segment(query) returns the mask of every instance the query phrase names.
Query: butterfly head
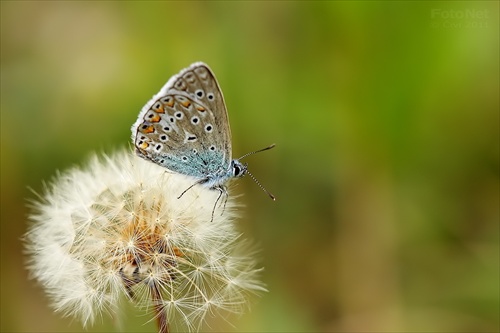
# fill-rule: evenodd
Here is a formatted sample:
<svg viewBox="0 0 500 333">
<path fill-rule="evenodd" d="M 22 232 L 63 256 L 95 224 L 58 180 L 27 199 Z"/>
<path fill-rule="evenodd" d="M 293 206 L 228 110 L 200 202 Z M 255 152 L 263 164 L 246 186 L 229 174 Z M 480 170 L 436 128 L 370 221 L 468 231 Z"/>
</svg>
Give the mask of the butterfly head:
<svg viewBox="0 0 500 333">
<path fill-rule="evenodd" d="M 239 161 L 240 160 L 234 159 L 236 160 L 232 160 L 231 165 L 231 169 L 232 177 L 237 178 L 243 177 L 247 172 L 247 167 L 248 165 L 246 163 L 244 164 Z"/>
</svg>

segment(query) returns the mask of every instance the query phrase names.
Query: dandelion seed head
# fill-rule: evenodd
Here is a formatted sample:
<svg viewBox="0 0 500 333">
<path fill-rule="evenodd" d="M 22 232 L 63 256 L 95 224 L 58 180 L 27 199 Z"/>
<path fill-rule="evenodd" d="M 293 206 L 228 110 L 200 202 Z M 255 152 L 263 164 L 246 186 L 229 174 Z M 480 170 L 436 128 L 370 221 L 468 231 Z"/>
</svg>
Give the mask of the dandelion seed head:
<svg viewBox="0 0 500 333">
<path fill-rule="evenodd" d="M 39 281 L 49 296 L 56 311 L 78 317 L 84 325 L 90 324 L 103 312 L 116 313 L 123 294 L 142 308 L 161 307 L 167 314 L 167 319 L 181 329 L 198 330 L 207 314 L 211 315 L 219 310 L 234 312 L 240 311 L 248 293 L 265 290 L 258 280 L 259 269 L 255 267 L 252 252 L 240 253 L 242 241 L 234 228 L 235 204 L 230 195 L 225 207 L 217 206 L 212 219 L 212 212 L 219 192 L 200 186 L 194 186 L 179 199 L 176 198 L 196 181 L 191 178 L 174 173 L 126 152 L 122 152 L 102 158 L 94 157 L 84 169 L 76 168 L 59 175 L 47 189 L 42 201 L 34 203 L 33 212 L 30 218 L 32 224 L 25 238 L 28 255 L 28 268 L 33 277 Z"/>
</svg>

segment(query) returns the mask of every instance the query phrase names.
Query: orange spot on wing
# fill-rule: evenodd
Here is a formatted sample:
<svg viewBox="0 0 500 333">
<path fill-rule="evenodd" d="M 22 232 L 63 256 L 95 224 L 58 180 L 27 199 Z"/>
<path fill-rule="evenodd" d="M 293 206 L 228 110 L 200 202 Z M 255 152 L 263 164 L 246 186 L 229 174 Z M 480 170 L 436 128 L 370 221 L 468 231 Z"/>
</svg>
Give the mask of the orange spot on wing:
<svg viewBox="0 0 500 333">
<path fill-rule="evenodd" d="M 153 133 L 155 130 L 153 126 L 154 125 L 152 125 L 145 127 L 141 127 L 140 130 L 141 133 Z"/>
<path fill-rule="evenodd" d="M 190 102 L 186 100 L 187 101 L 181 102 L 181 105 L 185 107 L 186 108 L 188 108 L 191 104 Z"/>
<path fill-rule="evenodd" d="M 149 144 L 145 142 L 142 142 L 142 143 L 138 145 L 138 149 L 139 148 L 144 150 L 149 147 Z"/>
<path fill-rule="evenodd" d="M 153 116 L 153 117 L 149 119 L 149 122 L 156 123 L 160 121 L 161 119 L 162 118 L 158 115 L 157 115 Z"/>
<path fill-rule="evenodd" d="M 153 110 L 157 113 L 161 113 L 164 114 L 165 112 L 165 111 L 162 105 L 161 105 L 157 108 Z"/>
<path fill-rule="evenodd" d="M 199 105 L 197 105 L 196 108 L 198 111 L 203 112 L 205 111 L 205 108 L 203 106 Z"/>
</svg>

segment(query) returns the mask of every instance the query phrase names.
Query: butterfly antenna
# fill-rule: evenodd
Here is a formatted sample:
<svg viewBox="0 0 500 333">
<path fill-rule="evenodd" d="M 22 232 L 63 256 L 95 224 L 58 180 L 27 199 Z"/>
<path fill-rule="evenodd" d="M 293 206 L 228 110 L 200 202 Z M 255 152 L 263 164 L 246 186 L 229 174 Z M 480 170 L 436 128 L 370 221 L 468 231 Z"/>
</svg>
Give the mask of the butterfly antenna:
<svg viewBox="0 0 500 333">
<path fill-rule="evenodd" d="M 247 169 L 246 172 L 261 189 L 273 200 L 276 200 L 275 196 L 272 194 L 266 189 L 261 184 Z M 269 150 L 275 147 L 275 143 L 271 145 L 262 149 L 248 153 L 240 157 L 239 160 L 244 158 L 250 155 L 252 155 L 256 153 L 264 151 Z"/>
<path fill-rule="evenodd" d="M 275 147 L 275 144 L 273 144 L 265 148 L 255 151 L 248 153 L 240 157 L 239 159 L 242 159 L 250 155 L 264 151 L 269 150 Z"/>
<path fill-rule="evenodd" d="M 254 181 L 274 202 L 276 200 L 275 196 L 266 189 L 261 184 L 248 170 L 246 172 Z M 261 150 L 259 151 L 270 149 L 275 146 L 273 145 L 269 147 Z"/>
</svg>

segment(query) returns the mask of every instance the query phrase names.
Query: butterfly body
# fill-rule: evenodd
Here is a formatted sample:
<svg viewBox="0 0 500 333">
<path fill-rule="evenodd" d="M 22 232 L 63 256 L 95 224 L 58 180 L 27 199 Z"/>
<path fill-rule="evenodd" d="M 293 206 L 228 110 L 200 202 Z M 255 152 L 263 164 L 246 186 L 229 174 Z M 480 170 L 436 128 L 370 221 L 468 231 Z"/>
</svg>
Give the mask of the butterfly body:
<svg viewBox="0 0 500 333">
<path fill-rule="evenodd" d="M 229 179 L 242 176 L 246 173 L 247 167 L 236 159 L 231 159 L 231 136 L 227 112 L 222 93 L 213 73 L 206 64 L 198 62 L 183 70 L 178 74 L 172 77 L 164 86 L 142 109 L 137 121 L 132 128 L 132 138 L 138 155 L 170 170 L 195 178 L 197 183 L 225 193 L 225 184 Z"/>
</svg>

